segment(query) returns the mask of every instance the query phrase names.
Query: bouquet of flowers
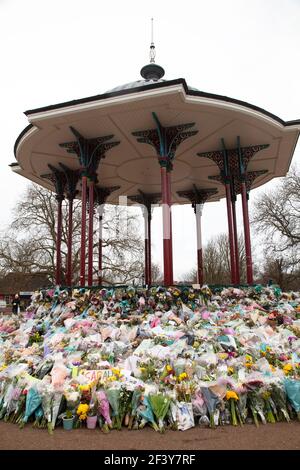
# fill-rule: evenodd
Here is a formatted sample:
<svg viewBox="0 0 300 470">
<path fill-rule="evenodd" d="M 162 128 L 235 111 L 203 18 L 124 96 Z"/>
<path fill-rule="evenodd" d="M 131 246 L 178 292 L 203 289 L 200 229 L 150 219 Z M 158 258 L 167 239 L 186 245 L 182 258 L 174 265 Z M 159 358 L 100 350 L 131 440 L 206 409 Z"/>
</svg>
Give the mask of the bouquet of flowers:
<svg viewBox="0 0 300 470">
<path fill-rule="evenodd" d="M 122 425 L 124 419 L 125 417 L 125 425 L 128 426 L 129 422 L 129 415 L 131 411 L 131 407 L 133 391 L 127 390 L 123 385 L 120 390 L 120 420 Z"/>
<path fill-rule="evenodd" d="M 133 423 L 138 414 L 138 408 L 142 395 L 143 390 L 138 388 L 133 391 L 131 402 L 129 419 L 128 428 L 128 429 L 132 429 Z"/>
<path fill-rule="evenodd" d="M 41 394 L 42 402 L 41 402 L 46 425 L 47 425 L 49 433 L 52 433 L 51 418 L 52 420 L 52 405 L 53 393 L 50 387 L 45 387 L 41 392 Z M 42 426 L 45 424 L 43 423 L 40 425 Z"/>
<path fill-rule="evenodd" d="M 217 407 L 221 404 L 221 402 L 220 398 L 207 387 L 201 387 L 201 392 L 209 413 L 210 423 L 210 427 L 214 428 L 218 423 L 219 419 L 219 411 Z"/>
<path fill-rule="evenodd" d="M 264 400 L 258 390 L 252 390 L 248 392 L 248 401 L 250 410 L 251 410 L 254 422 L 257 427 L 259 426 L 258 416 L 260 417 L 263 424 L 266 424 L 266 420 L 264 414 Z"/>
<path fill-rule="evenodd" d="M 70 390 L 65 390 L 64 392 L 64 396 L 66 400 L 66 404 L 67 408 L 68 409 L 74 413 L 77 407 L 80 402 L 81 394 L 79 391 L 72 389 Z"/>
<path fill-rule="evenodd" d="M 296 411 L 298 420 L 300 420 L 300 381 L 298 380 L 286 379 L 284 383 L 287 396 L 294 410 Z"/>
<path fill-rule="evenodd" d="M 273 401 L 271 397 L 271 393 L 267 388 L 261 390 L 261 394 L 265 404 L 266 416 L 266 418 L 267 422 L 271 423 L 275 423 L 276 422 L 276 418 L 275 420 L 276 412 L 276 408 Z M 275 415 L 274 417 L 273 411 L 275 407 Z"/>
<path fill-rule="evenodd" d="M 29 418 L 41 404 L 42 402 L 42 398 L 41 396 L 36 389 L 36 388 L 31 387 L 28 391 L 26 398 L 26 403 L 25 414 L 22 421 L 20 425 L 20 427 L 24 427 L 24 424 L 27 423 L 27 422 Z"/>
<path fill-rule="evenodd" d="M 7 382 L 7 386 L 3 389 L 1 405 L 0 418 L 2 420 L 6 413 L 10 402 L 12 398 L 12 395 L 14 390 L 14 386 L 12 382 Z"/>
<path fill-rule="evenodd" d="M 154 416 L 149 399 L 150 398 L 146 396 L 142 396 L 141 398 L 141 402 L 137 410 L 137 414 L 141 419 L 141 421 L 138 428 L 142 430 L 147 423 L 148 423 L 153 427 L 155 431 L 159 431 L 159 429 L 155 421 Z"/>
<path fill-rule="evenodd" d="M 106 395 L 104 391 L 100 391 L 96 392 L 96 394 L 97 399 L 98 403 L 98 410 L 100 414 L 104 419 L 104 422 L 102 426 L 100 426 L 101 428 L 104 432 L 108 432 L 109 431 L 109 427 L 112 427 L 112 422 L 110 416 L 109 402 Z"/>
<path fill-rule="evenodd" d="M 244 424 L 246 421 L 248 413 L 247 402 L 247 394 L 244 390 L 243 392 L 239 393 L 239 399 L 240 400 L 236 401 L 236 408 L 237 414 L 241 424 Z"/>
<path fill-rule="evenodd" d="M 80 403 L 77 408 L 76 412 L 78 417 L 78 419 L 76 427 L 81 426 L 84 421 L 86 421 L 88 414 L 89 409 L 89 405 L 85 403 Z"/>
<path fill-rule="evenodd" d="M 113 412 L 112 416 L 113 418 L 113 427 L 117 429 L 121 429 L 121 425 L 120 406 L 120 389 L 108 389 L 106 392 L 107 397 Z"/>
<path fill-rule="evenodd" d="M 226 393 L 226 400 L 228 400 L 230 408 L 231 417 L 232 423 L 234 426 L 237 426 L 237 416 L 236 403 L 239 399 L 239 397 L 236 392 L 232 390 L 228 390 Z"/>
<path fill-rule="evenodd" d="M 18 380 L 14 380 L 13 382 L 14 386 L 11 390 L 10 396 L 8 399 L 8 403 L 5 416 L 4 417 L 4 421 L 10 421 L 12 422 L 15 416 L 18 406 L 18 404 L 22 390 L 22 389 L 18 384 Z"/>
<path fill-rule="evenodd" d="M 59 415 L 62 410 L 62 402 L 63 396 L 62 392 L 60 392 L 56 391 L 53 395 L 52 402 L 52 407 L 51 414 L 52 418 L 51 421 L 51 428 L 49 428 L 49 432 L 51 433 L 53 432 L 55 427 L 56 421 Z"/>
<path fill-rule="evenodd" d="M 279 417 L 283 417 L 288 423 L 290 421 L 290 417 L 288 411 L 287 412 L 286 394 L 284 388 L 282 384 L 277 382 L 278 383 L 272 383 L 270 389 L 272 398 L 279 413 Z"/>
<path fill-rule="evenodd" d="M 164 420 L 166 416 L 169 409 L 171 400 L 170 399 L 167 395 L 163 394 L 157 394 L 155 395 L 150 395 L 149 398 L 150 404 L 153 411 L 156 417 L 157 418 L 159 431 L 162 432 L 164 431 Z"/>
</svg>

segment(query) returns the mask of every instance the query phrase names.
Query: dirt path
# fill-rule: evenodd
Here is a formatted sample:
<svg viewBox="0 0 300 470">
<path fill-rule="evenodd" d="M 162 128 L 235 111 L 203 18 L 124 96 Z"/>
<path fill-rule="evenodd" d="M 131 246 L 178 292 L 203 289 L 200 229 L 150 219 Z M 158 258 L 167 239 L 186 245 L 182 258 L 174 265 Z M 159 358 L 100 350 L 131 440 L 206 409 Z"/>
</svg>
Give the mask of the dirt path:
<svg viewBox="0 0 300 470">
<path fill-rule="evenodd" d="M 69 450 L 77 449 L 96 450 L 138 450 L 142 449 L 151 450 L 223 450 L 231 449 L 236 450 L 242 449 L 275 450 L 300 450 L 300 422 L 268 424 L 257 429 L 254 425 L 247 425 L 242 428 L 230 426 L 220 427 L 216 430 L 199 428 L 194 428 L 185 432 L 175 431 L 168 431 L 162 435 L 149 428 L 139 431 L 129 431 L 125 429 L 121 431 L 113 431 L 109 434 L 103 434 L 99 429 L 95 430 L 82 429 L 67 431 L 57 428 L 52 436 L 45 430 L 33 429 L 29 424 L 22 430 L 15 424 L 0 422 L 0 450 L 15 450 Z"/>
</svg>

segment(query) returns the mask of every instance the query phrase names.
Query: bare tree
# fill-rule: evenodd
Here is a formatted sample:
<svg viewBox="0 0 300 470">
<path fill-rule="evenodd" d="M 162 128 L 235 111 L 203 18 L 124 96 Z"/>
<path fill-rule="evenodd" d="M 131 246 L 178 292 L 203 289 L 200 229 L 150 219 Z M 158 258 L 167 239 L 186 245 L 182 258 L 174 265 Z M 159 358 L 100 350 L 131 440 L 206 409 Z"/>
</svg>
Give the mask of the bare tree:
<svg viewBox="0 0 300 470">
<path fill-rule="evenodd" d="M 262 193 L 255 201 L 252 220 L 257 232 L 264 235 L 264 241 L 266 246 L 274 253 L 279 255 L 286 254 L 291 258 L 291 262 L 295 264 L 299 263 L 300 259 L 300 173 L 296 167 L 293 167 L 286 177 L 282 179 L 277 187 L 270 191 Z"/>
<path fill-rule="evenodd" d="M 208 284 L 231 284 L 230 267 L 230 254 L 228 234 L 222 233 L 212 238 L 205 246 L 203 252 L 204 278 L 204 282 Z M 239 264 L 241 283 L 245 283 L 246 273 L 245 258 L 244 239 L 241 233 L 238 237 L 239 255 Z M 195 283 L 197 280 L 197 272 L 195 268 L 182 277 L 183 281 Z"/>
<path fill-rule="evenodd" d="M 261 238 L 264 257 L 264 262 L 262 263 L 261 276 L 263 279 L 268 278 L 273 279 L 284 288 L 291 288 L 295 286 L 296 279 L 299 278 L 300 270 L 300 173 L 298 168 L 294 166 L 285 178 L 281 179 L 277 187 L 270 191 L 262 193 L 254 202 L 254 208 L 252 212 L 252 222 L 255 228 L 256 232 Z"/>
<path fill-rule="evenodd" d="M 22 199 L 17 203 L 13 213 L 13 220 L 10 225 L 0 237 L 0 270 L 4 273 L 13 271 L 26 273 L 35 272 L 42 272 L 48 274 L 53 281 L 54 279 L 56 252 L 56 228 L 57 202 L 54 194 L 36 185 L 30 185 Z M 103 221 L 103 258 L 104 280 L 110 283 L 121 282 L 127 283 L 135 279 L 141 279 L 143 270 L 143 246 L 140 234 L 140 228 L 139 218 L 128 209 L 107 205 Z M 78 282 L 79 276 L 80 250 L 81 216 L 81 201 L 75 200 L 73 211 L 73 244 L 72 242 L 74 282 Z M 66 273 L 68 212 L 67 202 L 63 202 L 62 256 L 63 280 Z M 96 229 L 94 234 L 95 262 L 94 270 L 97 274 L 97 264 L 98 234 Z"/>
</svg>

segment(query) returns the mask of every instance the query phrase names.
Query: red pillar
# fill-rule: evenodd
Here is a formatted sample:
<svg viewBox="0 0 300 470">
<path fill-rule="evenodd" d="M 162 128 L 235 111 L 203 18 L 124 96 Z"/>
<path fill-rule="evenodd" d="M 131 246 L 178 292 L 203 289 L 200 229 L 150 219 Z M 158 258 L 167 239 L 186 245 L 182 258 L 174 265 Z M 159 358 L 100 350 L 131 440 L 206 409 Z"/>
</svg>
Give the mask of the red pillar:
<svg viewBox="0 0 300 470">
<path fill-rule="evenodd" d="M 162 200 L 163 222 L 163 246 L 164 268 L 164 285 L 173 285 L 172 261 L 172 257 L 171 256 L 172 252 L 171 229 L 170 199 L 168 186 L 169 182 L 167 174 L 167 169 L 161 165 L 161 186 Z"/>
<path fill-rule="evenodd" d="M 248 204 L 246 184 L 245 182 L 241 182 L 241 191 L 242 205 L 243 213 L 244 231 L 245 245 L 246 257 L 247 279 L 247 284 L 253 284 L 253 271 L 252 262 L 251 245 L 250 228 L 249 219 Z"/>
<path fill-rule="evenodd" d="M 87 198 L 86 200 L 87 182 L 87 178 L 86 176 L 82 176 L 82 206 L 81 229 L 81 241 L 80 274 L 80 286 L 83 287 L 85 286 L 85 267 L 86 263 L 85 256 L 86 252 L 85 248 L 86 244 L 86 206 Z"/>
<path fill-rule="evenodd" d="M 56 285 L 60 285 L 61 283 L 61 250 L 62 228 L 62 206 L 63 196 L 57 194 L 56 198 L 58 203 L 57 220 L 57 224 L 56 245 L 56 270 L 55 279 Z"/>
<path fill-rule="evenodd" d="M 172 201 L 171 192 L 171 172 L 167 170 L 166 179 L 167 177 L 167 182 L 168 202 L 169 208 L 170 228 L 170 235 L 169 252 L 170 268 L 169 266 L 170 272 L 170 285 L 173 285 L 174 281 L 173 280 L 173 254 L 172 233 L 172 210 L 171 199 Z"/>
<path fill-rule="evenodd" d="M 202 208 L 201 204 L 196 204 L 195 209 L 196 221 L 196 225 L 197 247 L 197 273 L 198 283 L 203 286 L 204 279 L 203 260 L 202 239 L 201 221 L 202 215 Z"/>
<path fill-rule="evenodd" d="M 149 273 L 149 257 L 148 259 L 149 253 L 148 233 L 148 217 L 147 210 L 145 207 L 143 215 L 144 219 L 144 258 L 145 256 L 144 265 L 144 272 L 145 284 L 149 286 L 149 277 L 148 279 Z"/>
<path fill-rule="evenodd" d="M 102 263 L 102 221 L 103 217 L 100 213 L 99 215 L 99 231 L 98 250 L 98 285 L 102 285 L 103 280 Z"/>
<path fill-rule="evenodd" d="M 152 264 L 151 255 L 151 220 L 152 216 L 151 211 L 151 206 L 149 210 L 150 212 L 148 215 L 148 285 L 151 285 L 152 281 L 152 269 L 151 262 Z"/>
<path fill-rule="evenodd" d="M 67 254 L 67 277 L 66 281 L 68 286 L 72 286 L 72 246 L 73 224 L 73 198 L 69 196 L 69 202 L 68 223 L 68 233 Z"/>
<path fill-rule="evenodd" d="M 150 210 L 152 209 L 148 207 L 144 209 L 144 229 L 145 263 L 145 284 L 147 285 L 151 285 L 151 212 L 149 215 L 148 210 L 152 211 Z"/>
<path fill-rule="evenodd" d="M 226 195 L 227 212 L 228 224 L 229 242 L 230 250 L 230 256 L 231 278 L 231 282 L 232 284 L 236 284 L 236 274 L 235 251 L 234 237 L 233 230 L 233 218 L 231 200 L 231 196 L 230 183 L 226 183 L 225 185 Z"/>
<path fill-rule="evenodd" d="M 93 240 L 93 228 L 94 206 L 94 183 L 95 182 L 91 181 L 89 187 L 89 217 L 88 240 L 88 285 L 91 286 L 93 285 L 93 249 L 94 245 Z"/>
<path fill-rule="evenodd" d="M 239 250 L 238 241 L 237 228 L 236 209 L 236 201 L 232 199 L 232 205 L 233 225 L 234 238 L 235 254 L 235 259 L 236 279 L 236 283 L 240 285 L 240 278 L 239 259 Z"/>
</svg>

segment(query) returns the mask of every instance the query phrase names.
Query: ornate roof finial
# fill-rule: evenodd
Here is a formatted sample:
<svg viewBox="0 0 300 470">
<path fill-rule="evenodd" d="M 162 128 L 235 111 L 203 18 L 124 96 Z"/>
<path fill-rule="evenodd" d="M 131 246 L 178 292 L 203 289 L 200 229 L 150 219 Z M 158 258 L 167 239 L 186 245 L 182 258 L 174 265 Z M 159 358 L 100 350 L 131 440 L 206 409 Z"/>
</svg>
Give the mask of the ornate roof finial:
<svg viewBox="0 0 300 470">
<path fill-rule="evenodd" d="M 156 54 L 154 42 L 153 35 L 153 18 L 151 18 L 151 37 L 150 54 L 150 63 L 155 63 L 155 58 Z"/>
<path fill-rule="evenodd" d="M 142 77 L 147 80 L 152 80 L 156 81 L 161 79 L 164 76 L 165 72 L 163 68 L 155 63 L 155 58 L 156 54 L 154 42 L 153 37 L 153 18 L 151 18 L 151 34 L 150 55 L 150 63 L 142 68 L 140 72 Z"/>
</svg>

